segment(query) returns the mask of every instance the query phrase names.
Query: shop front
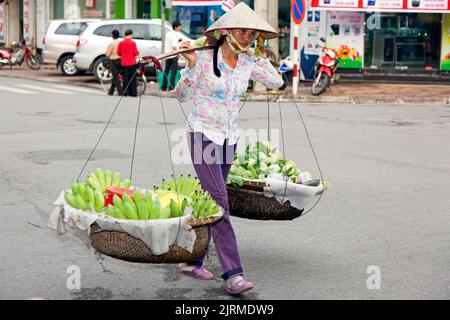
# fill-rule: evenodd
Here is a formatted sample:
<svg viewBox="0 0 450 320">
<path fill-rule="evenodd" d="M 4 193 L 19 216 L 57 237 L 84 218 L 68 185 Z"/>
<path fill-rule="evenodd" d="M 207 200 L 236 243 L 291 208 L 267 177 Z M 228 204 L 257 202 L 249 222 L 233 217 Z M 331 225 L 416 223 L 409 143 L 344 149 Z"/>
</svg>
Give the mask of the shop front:
<svg viewBox="0 0 450 320">
<path fill-rule="evenodd" d="M 397 73 L 442 73 L 450 70 L 450 43 L 448 35 L 450 24 L 450 0 L 312 0 L 311 9 L 327 12 L 326 33 L 327 45 L 337 49 L 341 70 L 355 71 L 363 73 L 382 73 L 386 74 Z"/>
</svg>

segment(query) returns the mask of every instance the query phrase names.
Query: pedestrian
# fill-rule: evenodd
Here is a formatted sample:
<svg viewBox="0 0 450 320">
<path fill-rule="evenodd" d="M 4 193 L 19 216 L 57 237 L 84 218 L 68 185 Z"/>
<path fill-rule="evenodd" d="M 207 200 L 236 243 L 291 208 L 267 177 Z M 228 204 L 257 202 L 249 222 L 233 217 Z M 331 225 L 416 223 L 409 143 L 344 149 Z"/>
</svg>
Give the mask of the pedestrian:
<svg viewBox="0 0 450 320">
<path fill-rule="evenodd" d="M 119 43 L 118 39 L 120 34 L 118 30 L 114 29 L 112 32 L 112 42 L 108 45 L 106 53 L 106 57 L 109 59 L 111 71 L 113 76 L 110 89 L 107 95 L 114 95 L 115 88 L 117 88 L 118 94 L 122 96 L 122 86 L 120 82 L 119 75 L 121 71 L 121 61 L 120 57 L 117 53 Z"/>
<path fill-rule="evenodd" d="M 124 34 L 126 38 L 118 44 L 117 54 L 121 57 L 121 64 L 123 72 L 123 84 L 124 96 L 130 96 L 137 97 L 137 80 L 136 82 L 137 64 L 136 59 L 139 55 L 139 52 L 137 48 L 136 44 L 132 39 L 132 29 L 127 29 Z"/>
<path fill-rule="evenodd" d="M 178 70 L 178 56 L 174 57 L 166 60 L 164 73 L 163 78 L 162 90 L 165 91 L 169 90 L 174 90 L 175 86 L 176 75 Z M 181 33 L 181 23 L 178 21 L 174 21 L 172 24 L 173 31 L 169 32 L 166 37 L 165 46 L 165 52 L 170 52 L 179 49 L 179 44 L 182 40 Z M 168 80 L 170 72 L 170 82 Z"/>
<path fill-rule="evenodd" d="M 187 133 L 189 147 L 194 168 L 202 186 L 225 211 L 224 218 L 210 228 L 209 236 L 214 242 L 223 273 L 222 277 L 226 282 L 226 292 L 233 295 L 241 294 L 253 288 L 253 284 L 245 279 L 234 231 L 231 224 L 226 183 L 236 149 L 238 138 L 238 119 L 240 99 L 246 91 L 249 78 L 258 81 L 270 88 L 278 88 L 283 85 L 283 80 L 277 71 L 271 64 L 268 59 L 255 57 L 249 49 L 255 39 L 260 43 L 267 38 L 277 37 L 278 33 L 243 2 L 241 2 L 215 22 L 205 33 L 214 49 L 192 52 L 183 54 L 187 61 L 187 65 L 181 72 L 182 77 L 176 88 L 176 93 L 180 103 L 193 99 L 193 108 L 188 118 Z M 194 265 L 183 264 L 179 266 L 184 274 L 200 279 L 207 280 L 213 279 L 214 275 L 203 267 L 204 257 Z M 185 41 L 181 43 L 181 48 L 191 48 L 191 44 Z M 255 54 L 263 55 L 263 49 L 259 48 Z"/>
</svg>

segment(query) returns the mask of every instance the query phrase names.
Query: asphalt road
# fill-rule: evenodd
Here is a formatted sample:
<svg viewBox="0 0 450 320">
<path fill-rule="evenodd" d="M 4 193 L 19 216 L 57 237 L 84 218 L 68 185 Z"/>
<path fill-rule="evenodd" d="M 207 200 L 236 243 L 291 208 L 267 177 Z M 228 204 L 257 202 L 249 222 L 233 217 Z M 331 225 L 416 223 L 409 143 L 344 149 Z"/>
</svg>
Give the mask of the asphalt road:
<svg viewBox="0 0 450 320">
<path fill-rule="evenodd" d="M 332 185 L 316 208 L 307 216 L 288 222 L 264 222 L 232 218 L 245 271 L 256 288 L 243 298 L 264 299 L 450 299 L 450 182 L 450 106 L 334 105 L 300 105 L 325 179 Z M 46 226 L 54 201 L 79 173 L 119 99 L 94 90 L 24 80 L 0 78 L 0 262 L 0 299 L 27 299 L 37 297 L 52 299 L 231 299 L 224 292 L 217 258 L 214 251 L 205 265 L 218 276 L 212 282 L 199 281 L 182 276 L 174 265 L 133 264 L 116 260 L 96 253 L 71 234 L 60 236 Z M 134 185 L 151 187 L 172 173 L 160 98 L 143 97 L 133 173 Z M 135 125 L 139 98 L 124 98 L 87 169 L 109 168 L 129 175 Z M 282 103 L 286 157 L 296 161 L 301 170 L 308 170 L 318 177 L 318 170 L 293 103 Z M 173 149 L 182 146 L 184 119 L 176 100 L 164 99 L 164 108 Z M 259 129 L 264 133 L 267 126 L 267 103 L 247 103 L 241 114 L 241 128 L 246 130 Z M 81 289 L 70 290 L 67 285 L 71 265 L 78 267 L 81 275 Z M 271 128 L 280 128 L 278 103 L 271 103 Z M 175 166 L 175 173 L 194 173 L 189 163 Z"/>
</svg>

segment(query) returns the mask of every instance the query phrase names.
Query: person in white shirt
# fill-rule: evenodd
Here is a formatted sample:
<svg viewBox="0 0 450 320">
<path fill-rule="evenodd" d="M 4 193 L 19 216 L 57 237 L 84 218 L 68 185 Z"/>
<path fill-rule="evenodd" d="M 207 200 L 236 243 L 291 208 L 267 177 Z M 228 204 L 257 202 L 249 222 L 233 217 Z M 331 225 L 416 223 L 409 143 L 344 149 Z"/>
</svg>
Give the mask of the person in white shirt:
<svg viewBox="0 0 450 320">
<path fill-rule="evenodd" d="M 175 58 L 167 59 L 166 61 L 164 73 L 163 77 L 163 81 L 162 90 L 165 91 L 170 90 L 174 90 L 175 86 L 176 74 L 178 70 L 178 56 L 173 57 Z M 181 23 L 178 21 L 174 21 L 172 24 L 173 31 L 169 32 L 166 37 L 165 46 L 165 53 L 180 49 L 179 48 L 179 44 L 182 40 L 181 33 L 180 34 L 181 27 Z M 169 74 L 170 72 L 170 81 L 168 81 Z"/>
</svg>

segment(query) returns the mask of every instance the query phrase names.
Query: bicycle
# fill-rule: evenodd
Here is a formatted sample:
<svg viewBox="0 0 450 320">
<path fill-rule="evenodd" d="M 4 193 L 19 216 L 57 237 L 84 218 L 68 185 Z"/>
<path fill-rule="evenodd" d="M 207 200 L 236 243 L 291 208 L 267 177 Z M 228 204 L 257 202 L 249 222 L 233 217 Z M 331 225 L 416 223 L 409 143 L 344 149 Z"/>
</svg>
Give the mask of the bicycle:
<svg viewBox="0 0 450 320">
<path fill-rule="evenodd" d="M 109 60 L 105 58 L 101 63 L 98 69 L 100 77 L 100 83 L 102 88 L 106 93 L 109 92 L 113 76 Z M 145 94 L 147 80 L 145 74 L 145 66 L 147 63 L 146 56 L 138 61 L 138 65 L 136 78 L 137 84 L 137 92 L 138 96 Z M 123 89 L 125 89 L 127 84 L 123 84 L 123 75 L 119 72 L 119 81 Z"/>
</svg>

